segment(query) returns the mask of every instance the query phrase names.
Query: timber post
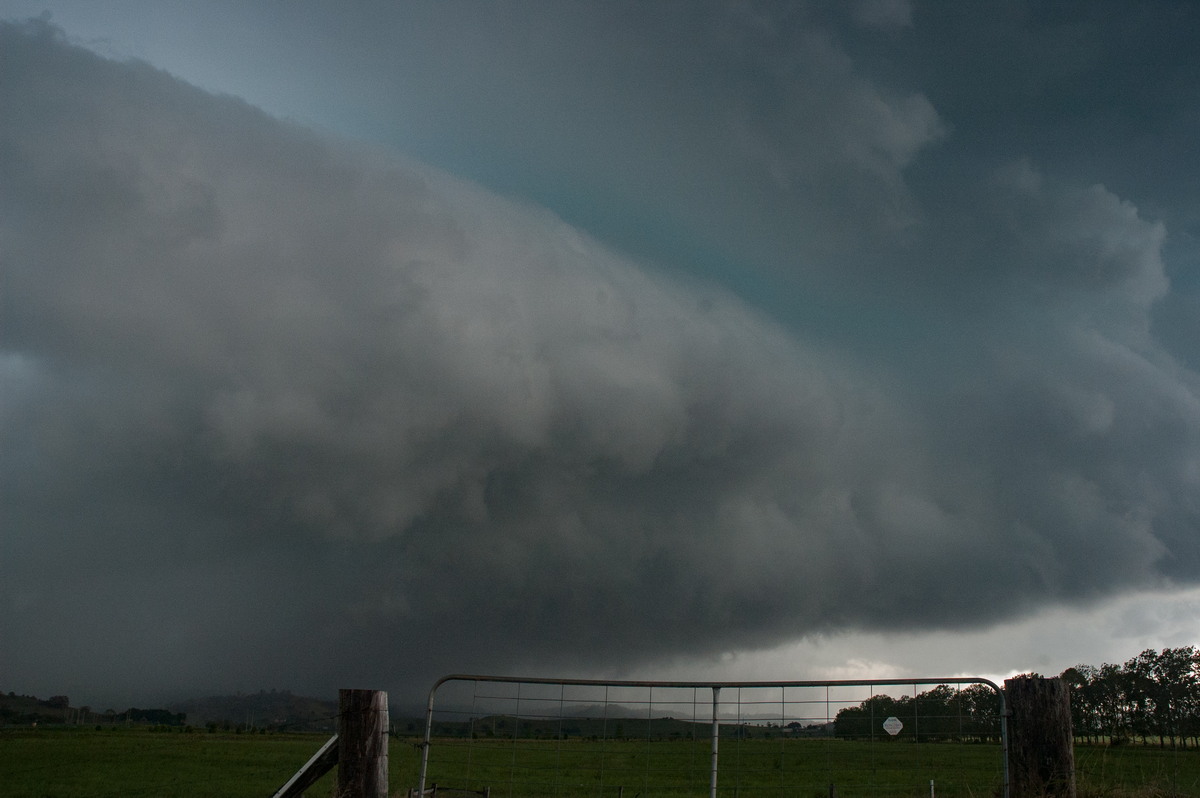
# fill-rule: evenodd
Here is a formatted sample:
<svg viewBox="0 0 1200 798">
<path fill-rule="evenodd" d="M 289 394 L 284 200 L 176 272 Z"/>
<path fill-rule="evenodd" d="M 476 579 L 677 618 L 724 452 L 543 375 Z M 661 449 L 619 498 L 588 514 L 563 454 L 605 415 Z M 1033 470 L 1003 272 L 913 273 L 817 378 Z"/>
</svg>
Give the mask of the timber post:
<svg viewBox="0 0 1200 798">
<path fill-rule="evenodd" d="M 1009 721 L 1009 769 L 1012 798 L 1041 798 L 1046 795 L 1061 798 L 1076 798 L 1073 741 L 1068 688 L 1060 678 L 1022 677 L 1004 680 L 1008 711 L 1012 714 Z"/>
<path fill-rule="evenodd" d="M 388 739 L 389 717 L 386 691 L 340 689 L 339 693 L 337 798 L 388 798 Z"/>
</svg>

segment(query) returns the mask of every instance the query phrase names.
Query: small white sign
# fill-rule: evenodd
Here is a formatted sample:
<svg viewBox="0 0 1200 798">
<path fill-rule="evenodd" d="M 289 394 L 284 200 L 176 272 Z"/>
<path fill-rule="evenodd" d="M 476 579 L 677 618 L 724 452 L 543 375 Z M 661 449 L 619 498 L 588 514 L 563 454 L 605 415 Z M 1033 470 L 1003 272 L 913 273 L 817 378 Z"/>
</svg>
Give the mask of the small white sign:
<svg viewBox="0 0 1200 798">
<path fill-rule="evenodd" d="M 896 716 L 890 716 L 883 722 L 883 729 L 890 735 L 895 736 L 902 730 L 903 724 Z"/>
</svg>

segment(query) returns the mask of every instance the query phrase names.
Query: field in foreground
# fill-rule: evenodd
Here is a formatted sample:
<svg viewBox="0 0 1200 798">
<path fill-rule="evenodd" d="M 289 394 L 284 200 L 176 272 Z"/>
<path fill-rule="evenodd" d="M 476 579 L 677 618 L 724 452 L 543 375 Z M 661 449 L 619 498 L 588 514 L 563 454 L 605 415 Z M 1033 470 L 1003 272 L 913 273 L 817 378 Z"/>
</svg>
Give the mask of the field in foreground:
<svg viewBox="0 0 1200 798">
<path fill-rule="evenodd" d="M 139 729 L 8 729 L 0 729 L 0 798 L 106 798 L 120 796 L 231 796 L 269 796 L 324 742 L 324 736 L 307 734 L 223 734 L 168 732 Z M 948 743 L 911 744 L 846 742 L 835 740 L 756 740 L 722 744 L 720 791 L 723 796 L 829 796 L 829 784 L 835 784 L 839 798 L 862 795 L 929 796 L 929 780 L 934 778 L 937 797 L 991 795 L 999 782 L 998 746 Z M 706 743 L 623 741 L 512 741 L 434 741 L 428 782 L 450 787 L 491 787 L 493 798 L 521 795 L 623 797 L 708 795 L 708 756 Z M 1200 796 L 1200 752 L 1129 746 L 1111 748 L 1077 746 L 1080 793 L 1084 796 Z M 418 781 L 419 751 L 413 739 L 393 739 L 389 751 L 392 795 L 401 796 Z M 330 775 L 307 794 L 327 797 L 333 790 Z"/>
</svg>

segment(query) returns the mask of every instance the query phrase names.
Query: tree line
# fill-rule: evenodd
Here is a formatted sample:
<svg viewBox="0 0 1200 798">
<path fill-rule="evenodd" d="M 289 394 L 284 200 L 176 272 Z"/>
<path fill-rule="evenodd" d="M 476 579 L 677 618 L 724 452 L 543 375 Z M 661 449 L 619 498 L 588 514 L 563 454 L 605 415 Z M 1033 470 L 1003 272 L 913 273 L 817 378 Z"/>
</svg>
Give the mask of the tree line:
<svg viewBox="0 0 1200 798">
<path fill-rule="evenodd" d="M 1080 741 L 1119 744 L 1134 741 L 1166 747 L 1200 747 L 1200 652 L 1193 646 L 1157 650 L 1147 649 L 1122 664 L 1078 665 L 1060 674 L 1070 689 L 1073 730 Z"/>
<path fill-rule="evenodd" d="M 1073 733 L 1079 742 L 1117 745 L 1132 742 L 1170 747 L 1200 747 L 1200 651 L 1192 645 L 1177 648 L 1147 649 L 1122 664 L 1076 665 L 1060 674 L 1070 690 Z M 856 706 L 843 708 L 836 715 L 834 732 L 837 737 L 853 739 L 881 739 L 990 741 L 999 739 L 998 697 L 988 685 L 974 684 L 958 691 L 944 684 L 920 694 L 897 698 L 878 694 Z M 895 736 L 888 733 L 881 725 L 892 716 L 902 724 Z"/>
<path fill-rule="evenodd" d="M 902 740 L 928 742 L 953 740 L 962 741 L 992 742 L 1000 740 L 999 700 L 995 691 L 986 684 L 973 684 L 959 690 L 943 684 L 920 694 L 896 698 L 883 694 L 873 696 L 857 706 L 842 708 L 835 717 L 834 735 L 842 739 Z M 893 717 L 900 723 L 886 730 L 883 724 Z"/>
<path fill-rule="evenodd" d="M 119 713 L 109 709 L 102 713 L 92 711 L 90 707 L 72 707 L 68 696 L 58 695 L 45 699 L 10 692 L 6 694 L 0 693 L 0 726 L 9 724 L 26 725 L 42 723 L 71 725 L 133 723 L 146 725 L 183 726 L 187 715 L 162 709 L 141 709 L 133 707 Z"/>
</svg>

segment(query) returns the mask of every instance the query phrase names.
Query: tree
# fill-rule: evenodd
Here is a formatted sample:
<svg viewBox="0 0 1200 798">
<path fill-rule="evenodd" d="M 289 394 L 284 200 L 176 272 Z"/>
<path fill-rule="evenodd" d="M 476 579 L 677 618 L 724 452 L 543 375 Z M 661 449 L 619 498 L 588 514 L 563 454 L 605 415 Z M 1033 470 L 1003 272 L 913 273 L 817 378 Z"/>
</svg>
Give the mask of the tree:
<svg viewBox="0 0 1200 798">
<path fill-rule="evenodd" d="M 973 684 L 959 691 L 959 700 L 962 712 L 965 717 L 963 733 L 968 739 L 973 738 L 983 742 L 998 740 L 1000 736 L 999 717 L 999 698 L 993 688 L 984 684 Z"/>
<path fill-rule="evenodd" d="M 1173 748 L 1179 742 L 1186 745 L 1184 734 L 1186 717 L 1192 710 L 1197 689 L 1197 650 L 1191 646 L 1172 649 L 1164 649 L 1150 660 L 1150 670 L 1154 716 L 1158 730 L 1160 745 L 1164 745 L 1167 739 Z"/>
<path fill-rule="evenodd" d="M 1096 702 L 1096 692 L 1093 684 L 1098 673 L 1097 669 L 1089 665 L 1080 664 L 1064 671 L 1060 676 L 1069 689 L 1072 721 L 1076 736 L 1082 736 L 1090 742 L 1096 741 L 1100 732 L 1098 720 L 1099 714 Z"/>
</svg>

